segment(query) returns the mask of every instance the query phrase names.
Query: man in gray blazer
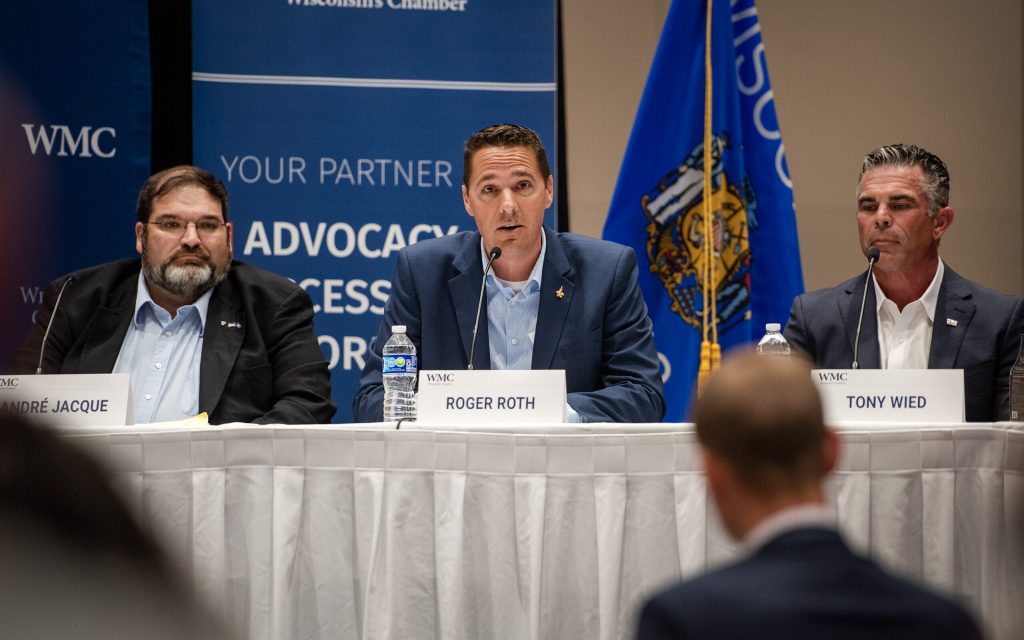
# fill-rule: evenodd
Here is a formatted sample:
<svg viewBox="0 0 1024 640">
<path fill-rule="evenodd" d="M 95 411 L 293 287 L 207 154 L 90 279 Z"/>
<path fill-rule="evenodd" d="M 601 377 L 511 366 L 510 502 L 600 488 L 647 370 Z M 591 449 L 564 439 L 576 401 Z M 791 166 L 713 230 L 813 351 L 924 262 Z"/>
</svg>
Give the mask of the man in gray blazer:
<svg viewBox="0 0 1024 640">
<path fill-rule="evenodd" d="M 964 370 L 966 419 L 970 421 L 1008 420 L 1009 371 L 1018 351 L 1024 319 L 1024 300 L 987 289 L 957 274 L 939 258 L 940 239 L 951 227 L 955 215 L 949 204 L 949 173 L 942 159 L 915 145 L 894 144 L 875 149 L 865 157 L 859 179 L 857 218 L 861 248 L 865 255 L 877 248 L 879 256 L 869 280 L 865 273 L 834 287 L 806 293 L 794 299 L 784 334 L 793 347 L 807 354 L 819 368 L 850 368 L 855 360 L 860 368 L 955 368 Z M 868 289 L 858 350 L 854 353 L 861 302 L 866 282 Z"/>
</svg>

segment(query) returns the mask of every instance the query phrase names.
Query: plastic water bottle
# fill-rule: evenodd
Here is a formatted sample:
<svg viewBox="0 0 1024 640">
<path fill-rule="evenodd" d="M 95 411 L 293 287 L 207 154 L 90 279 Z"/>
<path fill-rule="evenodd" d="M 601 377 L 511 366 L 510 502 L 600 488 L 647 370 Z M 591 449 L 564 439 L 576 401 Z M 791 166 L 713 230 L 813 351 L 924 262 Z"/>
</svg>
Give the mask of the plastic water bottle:
<svg viewBox="0 0 1024 640">
<path fill-rule="evenodd" d="M 1018 356 L 1010 371 L 1010 383 L 1009 396 L 1010 412 L 1009 419 L 1015 421 L 1024 421 L 1024 332 L 1022 332 Z"/>
<path fill-rule="evenodd" d="M 768 323 L 765 325 L 766 333 L 756 346 L 756 354 L 761 355 L 791 356 L 791 349 L 789 344 L 781 333 L 781 325 L 778 323 Z"/>
<path fill-rule="evenodd" d="M 406 334 L 406 325 L 393 325 L 392 335 L 383 347 L 383 382 L 385 391 L 383 407 L 383 421 L 396 421 L 402 419 L 415 420 L 417 412 L 415 391 L 417 380 L 417 359 L 415 346 Z"/>
</svg>

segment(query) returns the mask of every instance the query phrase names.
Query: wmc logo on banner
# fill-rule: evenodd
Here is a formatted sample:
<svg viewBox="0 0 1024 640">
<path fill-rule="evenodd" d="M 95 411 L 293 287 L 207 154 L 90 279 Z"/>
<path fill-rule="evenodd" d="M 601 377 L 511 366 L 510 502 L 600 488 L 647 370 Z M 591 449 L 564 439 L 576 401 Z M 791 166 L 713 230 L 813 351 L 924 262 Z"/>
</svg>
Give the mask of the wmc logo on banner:
<svg viewBox="0 0 1024 640">
<path fill-rule="evenodd" d="M 134 255 L 135 204 L 139 188 L 150 173 L 151 95 L 147 3 L 136 0 L 110 0 L 80 8 L 69 3 L 27 2 L 5 3 L 0 24 L 0 203 L 0 218 L 4 226 L 0 247 L 5 265 L 0 275 L 0 374 L 8 369 L 12 353 L 31 326 L 47 282 L 76 269 Z"/>
<path fill-rule="evenodd" d="M 22 123 L 22 127 L 25 131 L 28 144 L 32 154 L 42 153 L 46 155 L 108 158 L 113 158 L 116 154 L 114 143 L 117 131 L 112 127 L 102 127 L 82 126 L 75 131 L 67 125 L 39 125 Z"/>
<path fill-rule="evenodd" d="M 604 231 L 605 238 L 633 246 L 640 261 L 640 284 L 655 327 L 655 339 L 663 369 L 668 421 L 685 420 L 696 377 L 705 320 L 711 322 L 711 306 L 716 310 L 718 339 L 723 350 L 758 339 L 768 322 L 786 322 L 791 299 L 803 289 L 790 179 L 767 71 L 764 46 L 753 0 L 714 0 L 712 16 L 712 112 L 710 162 L 705 168 L 704 130 L 706 2 L 674 2 L 667 18 L 635 122 Z M 705 300 L 702 285 L 705 272 L 715 285 L 715 300 Z M 711 175 L 711 193 L 704 193 L 704 171 Z M 712 219 L 704 220 L 705 199 L 709 199 Z M 708 266 L 706 249 L 710 243 L 716 256 Z"/>
<path fill-rule="evenodd" d="M 316 312 L 315 327 L 332 371 L 333 398 L 338 407 L 336 422 L 352 421 L 351 404 L 371 338 L 376 334 L 390 290 L 395 253 L 410 244 L 476 227 L 461 203 L 462 145 L 472 133 L 495 122 L 520 122 L 538 131 L 544 140 L 553 166 L 557 166 L 556 109 L 556 8 L 554 0 L 521 0 L 510 4 L 472 0 L 232 0 L 193 4 L 194 162 L 218 175 L 228 186 L 235 229 L 235 257 L 292 278 L 312 296 Z M 530 25 L 528 29 L 493 29 L 495 24 Z M 554 227 L 554 211 L 546 222 Z"/>
</svg>

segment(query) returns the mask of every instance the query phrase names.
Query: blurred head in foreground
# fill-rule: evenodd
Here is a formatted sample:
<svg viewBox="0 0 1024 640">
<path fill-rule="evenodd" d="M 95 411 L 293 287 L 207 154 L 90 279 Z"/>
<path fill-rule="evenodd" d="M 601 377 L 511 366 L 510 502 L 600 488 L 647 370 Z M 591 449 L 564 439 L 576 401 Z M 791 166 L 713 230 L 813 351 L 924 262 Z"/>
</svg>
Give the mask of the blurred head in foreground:
<svg viewBox="0 0 1024 640">
<path fill-rule="evenodd" d="M 0 614 L 5 636 L 21 638 L 213 638 L 221 635 L 152 537 L 138 523 L 114 489 L 107 473 L 94 459 L 70 443 L 68 438 L 15 417 L 0 415 Z"/>
<path fill-rule="evenodd" d="M 974 620 L 959 604 L 890 573 L 848 547 L 837 528 L 835 512 L 824 504 L 823 480 L 836 463 L 837 436 L 823 425 L 821 402 L 808 365 L 799 359 L 744 354 L 727 357 L 721 369 L 710 377 L 696 408 L 696 428 L 702 445 L 708 485 L 728 532 L 741 541 L 737 560 L 684 581 L 652 596 L 642 608 L 637 627 L 637 640 L 665 640 L 683 638 L 747 639 L 752 638 L 843 638 L 849 640 L 977 640 L 982 636 Z"/>
<path fill-rule="evenodd" d="M 803 504 L 823 504 L 822 482 L 836 463 L 838 444 L 836 435 L 824 425 L 821 400 L 812 378 L 810 365 L 802 359 L 758 356 L 752 352 L 743 352 L 726 359 L 721 369 L 711 376 L 697 404 L 695 416 L 697 434 L 702 447 L 708 482 L 724 523 L 734 537 L 741 539 L 761 520 L 782 509 Z"/>
</svg>

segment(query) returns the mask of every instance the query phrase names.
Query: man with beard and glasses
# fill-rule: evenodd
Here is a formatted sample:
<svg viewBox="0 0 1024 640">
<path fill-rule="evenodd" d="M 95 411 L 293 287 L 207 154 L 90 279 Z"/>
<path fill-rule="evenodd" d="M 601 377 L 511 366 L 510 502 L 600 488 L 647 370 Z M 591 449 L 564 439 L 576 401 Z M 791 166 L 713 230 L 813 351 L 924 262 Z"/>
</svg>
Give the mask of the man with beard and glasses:
<svg viewBox="0 0 1024 640">
<path fill-rule="evenodd" d="M 328 367 L 313 330 L 313 305 L 306 292 L 286 278 L 232 260 L 232 225 L 227 220 L 227 188 L 211 173 L 188 165 L 157 172 L 142 187 L 137 204 L 136 247 L 142 259 L 126 259 L 76 271 L 49 284 L 33 328 L 14 356 L 14 373 L 35 373 L 42 340 L 61 287 L 71 278 L 53 320 L 42 365 L 42 373 L 130 373 L 136 423 L 178 420 L 206 412 L 212 424 L 234 422 L 303 424 L 328 422 L 334 414 Z"/>
</svg>

